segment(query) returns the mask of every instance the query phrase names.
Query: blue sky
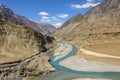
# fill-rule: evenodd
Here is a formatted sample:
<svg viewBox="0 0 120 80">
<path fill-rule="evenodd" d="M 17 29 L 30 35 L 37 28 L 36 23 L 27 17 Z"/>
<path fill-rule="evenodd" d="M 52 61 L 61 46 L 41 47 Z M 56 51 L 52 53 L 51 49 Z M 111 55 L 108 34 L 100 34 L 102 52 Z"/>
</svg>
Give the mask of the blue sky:
<svg viewBox="0 0 120 80">
<path fill-rule="evenodd" d="M 27 17 L 27 18 L 36 22 L 48 22 L 57 26 L 58 27 L 67 20 L 73 16 L 80 13 L 80 14 L 84 14 L 83 15 L 89 10 L 93 7 L 101 3 L 102 2 L 104 1 L 102 0 L 0 0 L 0 4 L 1 2 L 2 4 L 7 6 L 13 10 L 14 12 L 23 16 Z"/>
</svg>

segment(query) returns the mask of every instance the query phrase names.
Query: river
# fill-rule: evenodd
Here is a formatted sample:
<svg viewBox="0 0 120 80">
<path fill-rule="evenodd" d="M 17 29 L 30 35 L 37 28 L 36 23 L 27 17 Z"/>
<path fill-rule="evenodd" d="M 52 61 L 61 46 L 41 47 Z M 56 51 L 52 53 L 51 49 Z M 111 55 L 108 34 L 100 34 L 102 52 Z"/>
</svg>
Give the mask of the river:
<svg viewBox="0 0 120 80">
<path fill-rule="evenodd" d="M 77 51 L 77 49 L 73 44 L 72 47 L 73 48 L 72 51 L 68 52 L 70 53 L 61 58 L 56 60 L 53 60 L 57 57 L 55 56 L 53 56 L 50 61 L 50 63 L 58 70 L 55 72 L 53 72 L 49 74 L 37 77 L 36 80 L 70 80 L 78 78 L 87 78 L 93 79 L 93 78 L 97 80 L 97 79 L 101 78 L 99 79 L 112 80 L 120 80 L 120 72 L 85 72 L 75 71 L 68 68 L 64 67 L 60 65 L 59 66 L 59 62 L 60 62 L 69 57 L 72 56 L 76 55 Z M 62 42 L 60 43 L 65 43 L 63 42 Z M 81 80 L 83 79 L 79 79 Z"/>
</svg>

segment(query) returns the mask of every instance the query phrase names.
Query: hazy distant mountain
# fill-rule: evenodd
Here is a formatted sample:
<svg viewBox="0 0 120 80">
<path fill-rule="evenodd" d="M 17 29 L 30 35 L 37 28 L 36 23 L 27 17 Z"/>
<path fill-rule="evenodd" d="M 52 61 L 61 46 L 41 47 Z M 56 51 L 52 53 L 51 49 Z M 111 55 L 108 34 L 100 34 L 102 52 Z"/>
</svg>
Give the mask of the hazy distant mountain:
<svg viewBox="0 0 120 80">
<path fill-rule="evenodd" d="M 48 36 L 51 32 L 56 30 L 58 28 L 54 28 L 56 27 L 48 23 L 41 23 L 43 22 L 37 24 L 38 26 L 38 30 L 37 28 L 38 32 L 40 30 L 44 31 L 41 33 L 48 34 Z"/>
<path fill-rule="evenodd" d="M 84 15 L 82 19 L 80 17 L 79 21 L 77 17 L 72 20 L 72 22 L 76 22 L 73 24 L 77 24 L 76 25 L 71 26 L 75 28 L 71 29 L 73 30 L 67 29 L 70 30 L 68 33 L 63 36 L 61 36 L 59 35 L 61 34 L 57 34 L 57 35 L 66 40 L 71 40 L 76 42 L 76 41 L 80 42 L 81 41 L 87 41 L 91 42 L 100 41 L 110 41 L 119 40 L 120 38 L 120 0 L 105 0 L 104 2 L 97 6 L 93 8 Z M 64 25 L 63 24 L 62 28 L 71 27 L 67 25 L 69 25 L 72 23 L 68 23 L 70 24 Z M 60 31 L 63 35 L 63 30 L 65 29 L 62 29 L 58 32 L 60 33 Z"/>
<path fill-rule="evenodd" d="M 56 30 L 55 26 L 52 25 L 48 23 L 41 23 L 43 22 L 39 23 L 36 23 L 28 19 L 23 16 L 17 15 L 15 15 L 15 19 L 16 18 L 18 22 L 20 22 L 26 26 L 28 26 L 34 29 L 39 32 L 43 33 L 44 34 L 49 34 L 51 31 Z"/>
<path fill-rule="evenodd" d="M 30 27 L 40 32 L 45 34 L 50 33 L 50 31 L 57 29 L 52 25 L 47 23 L 41 23 L 39 24 L 32 21 L 23 16 L 21 16 L 17 14 L 16 14 L 9 8 L 1 4 L 0 5 L 0 12 L 7 16 L 7 18 L 8 16 L 10 20 L 15 22 L 15 21 L 28 27 Z M 41 24 L 41 25 L 40 26 L 40 24 Z"/>
</svg>

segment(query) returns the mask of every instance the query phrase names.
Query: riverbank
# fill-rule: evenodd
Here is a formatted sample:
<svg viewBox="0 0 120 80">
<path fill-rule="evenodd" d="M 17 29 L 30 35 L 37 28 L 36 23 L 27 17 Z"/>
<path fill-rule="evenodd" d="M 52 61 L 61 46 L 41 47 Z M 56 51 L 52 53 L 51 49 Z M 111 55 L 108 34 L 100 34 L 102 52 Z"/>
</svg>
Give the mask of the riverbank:
<svg viewBox="0 0 120 80">
<path fill-rule="evenodd" d="M 82 42 L 76 41 L 71 41 L 70 43 L 74 44 L 78 49 L 77 55 L 81 58 L 81 57 L 88 61 L 93 61 L 105 63 L 107 64 L 118 65 L 120 66 L 120 61 L 119 63 L 120 59 L 120 41 L 110 42 L 106 42 L 91 44 L 87 44 L 83 46 L 81 45 L 83 45 Z M 85 50 L 85 54 L 84 51 L 81 51 L 81 48 Z M 88 51 L 86 54 L 86 49 Z M 90 54 L 89 52 L 90 50 Z M 91 53 L 92 51 L 92 55 Z"/>
<path fill-rule="evenodd" d="M 120 72 L 120 66 L 109 64 L 104 63 L 95 61 L 88 61 L 83 58 L 78 56 L 78 54 L 77 56 L 75 52 L 74 55 L 72 53 L 73 56 L 70 56 L 67 55 L 71 55 L 70 53 L 74 48 L 72 47 L 75 47 L 69 44 L 64 42 L 65 43 L 58 43 L 63 46 L 59 46 L 62 47 L 60 51 L 58 47 L 58 49 L 59 53 L 58 51 L 54 56 L 54 57 L 53 61 L 57 61 L 60 66 L 76 71 L 80 72 L 78 71 L 93 72 Z M 64 60 L 63 57 L 64 57 L 66 58 Z M 60 59 L 62 58 L 63 60 Z M 67 56 L 67 57 L 64 56 Z"/>
</svg>

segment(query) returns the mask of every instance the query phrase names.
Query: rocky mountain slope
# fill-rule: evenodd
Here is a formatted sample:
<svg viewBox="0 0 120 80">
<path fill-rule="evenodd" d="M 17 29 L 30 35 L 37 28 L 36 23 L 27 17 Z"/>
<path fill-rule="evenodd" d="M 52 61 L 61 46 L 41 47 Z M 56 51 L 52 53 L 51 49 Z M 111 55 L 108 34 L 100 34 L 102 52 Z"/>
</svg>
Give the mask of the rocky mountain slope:
<svg viewBox="0 0 120 80">
<path fill-rule="evenodd" d="M 74 27 L 76 28 L 74 28 L 69 32 L 62 37 L 62 39 L 68 40 L 76 42 L 76 41 L 81 42 L 83 43 L 84 41 L 90 43 L 100 42 L 109 41 L 107 42 L 112 41 L 118 41 L 120 38 L 120 0 L 105 0 L 104 2 L 97 6 L 93 8 L 89 11 L 83 16 L 82 21 L 81 19 L 77 21 L 76 20 L 75 26 L 71 26 Z M 66 24 L 65 26 L 62 26 L 66 28 Z M 62 30 L 58 33 L 62 32 L 63 28 Z M 74 19 L 77 20 L 77 19 L 78 18 Z M 63 32 L 62 34 L 64 34 Z M 74 23 L 74 20 L 73 21 Z M 58 35 L 59 37 L 59 34 Z"/>
<path fill-rule="evenodd" d="M 0 5 L 0 80 L 22 80 L 22 78 L 28 76 L 41 75 L 46 73 L 50 71 L 51 71 L 52 67 L 48 62 L 49 59 L 52 54 L 54 49 L 53 49 L 55 45 L 55 39 L 46 35 L 44 35 L 34 30 L 28 26 L 26 26 L 19 21 L 18 20 L 15 16 L 13 12 L 8 8 L 2 5 Z"/>
<path fill-rule="evenodd" d="M 58 35 L 56 36 L 59 37 L 59 38 L 64 36 L 64 35 L 68 33 L 76 27 L 73 26 L 76 26 L 80 23 L 83 18 L 83 15 L 79 14 L 77 15 L 76 15 L 64 23 L 60 28 L 55 31 L 54 36 Z"/>
<path fill-rule="evenodd" d="M 42 35 L 43 34 L 37 32 L 32 29 L 29 28 L 22 25 L 17 24 L 10 21 L 5 20 L 8 19 L 5 15 L 0 14 L 0 16 L 4 16 L 4 18 L 2 17 L 0 17 L 0 21 L 2 22 L 0 25 L 0 48 L 1 58 L 0 63 L 5 62 L 7 62 L 11 60 L 18 60 L 22 58 L 25 58 L 32 55 L 47 51 L 49 48 L 53 47 L 54 38 L 48 36 Z"/>
<path fill-rule="evenodd" d="M 16 14 L 9 8 L 1 4 L 0 5 L 0 12 L 7 15 L 9 18 L 10 19 L 18 22 L 23 25 L 31 28 L 35 30 L 41 32 L 39 33 L 47 34 L 51 32 L 52 30 L 56 30 L 56 29 L 53 25 L 46 23 L 37 23 L 30 20 L 23 16 L 21 16 L 17 14 Z"/>
</svg>

